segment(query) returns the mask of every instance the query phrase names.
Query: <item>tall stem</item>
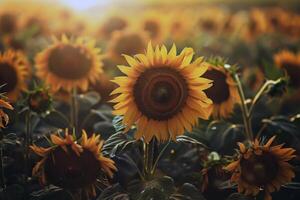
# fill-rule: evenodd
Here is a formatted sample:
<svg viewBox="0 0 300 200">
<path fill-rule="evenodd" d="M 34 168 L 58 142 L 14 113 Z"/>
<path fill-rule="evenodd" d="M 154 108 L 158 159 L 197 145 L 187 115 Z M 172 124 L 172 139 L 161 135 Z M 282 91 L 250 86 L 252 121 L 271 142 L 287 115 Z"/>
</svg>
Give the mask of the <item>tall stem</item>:
<svg viewBox="0 0 300 200">
<path fill-rule="evenodd" d="M 144 141 L 143 140 L 143 145 L 144 161 L 144 173 L 145 177 L 147 176 L 148 172 L 148 166 L 149 152 L 148 154 L 149 150 L 149 143 L 147 143 Z"/>
<path fill-rule="evenodd" d="M 268 80 L 260 89 L 257 93 L 253 99 L 253 100 L 250 106 L 248 115 L 249 115 L 250 118 L 252 115 L 252 114 L 254 107 L 258 101 L 264 93 L 269 86 L 276 83 L 276 81 L 270 80 Z"/>
<path fill-rule="evenodd" d="M 153 174 L 152 173 L 153 164 L 154 158 L 154 153 L 155 143 L 156 143 L 155 139 L 153 139 L 148 143 L 144 142 L 144 170 L 145 178 L 147 179 L 151 179 Z"/>
<path fill-rule="evenodd" d="M 25 165 L 24 169 L 25 173 L 25 180 L 26 182 L 28 177 L 29 161 L 29 149 L 31 134 L 31 112 L 29 109 L 26 115 L 26 128 L 25 141 L 24 139 L 25 145 L 25 149 L 24 147 L 25 155 Z"/>
<path fill-rule="evenodd" d="M 152 176 L 155 172 L 159 161 L 163 155 L 167 148 L 171 142 L 171 140 L 168 141 L 168 142 L 159 153 L 159 154 L 154 163 L 152 168 L 151 172 Z"/>
<path fill-rule="evenodd" d="M 1 188 L 4 189 L 6 187 L 5 182 L 4 170 L 3 155 L 3 142 L 2 144 L 3 134 L 1 130 L 0 133 L 1 134 L 0 137 L 0 170 L 1 176 L 0 174 Z"/>
<path fill-rule="evenodd" d="M 246 101 L 244 93 L 241 82 L 240 81 L 238 74 L 235 74 L 234 77 L 237 84 L 239 94 L 241 102 L 241 106 L 243 118 L 245 129 L 245 136 L 246 136 L 248 140 L 252 141 L 253 140 L 253 136 L 251 122 L 251 117 L 249 115 L 249 111 L 247 106 L 245 102 Z"/>
<path fill-rule="evenodd" d="M 74 131 L 75 131 L 76 136 L 78 131 L 77 128 L 78 130 L 78 110 L 77 93 L 77 89 L 75 86 L 72 90 L 71 101 L 71 110 L 70 115 L 71 113 L 70 119 L 71 117 L 71 122 L 73 130 Z"/>
</svg>

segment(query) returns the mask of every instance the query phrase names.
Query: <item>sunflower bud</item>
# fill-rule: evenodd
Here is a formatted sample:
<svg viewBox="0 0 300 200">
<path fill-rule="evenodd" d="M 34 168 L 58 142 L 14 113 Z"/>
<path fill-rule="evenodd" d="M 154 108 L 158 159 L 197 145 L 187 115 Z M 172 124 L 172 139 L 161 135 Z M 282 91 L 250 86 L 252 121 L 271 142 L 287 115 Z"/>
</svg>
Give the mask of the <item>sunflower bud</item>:
<svg viewBox="0 0 300 200">
<path fill-rule="evenodd" d="M 288 80 L 285 78 L 281 78 L 277 79 L 273 84 L 270 84 L 266 92 L 269 95 L 267 96 L 274 97 L 278 97 L 283 95 L 286 91 L 288 83 Z"/>
<path fill-rule="evenodd" d="M 44 113 L 51 109 L 52 105 L 52 97 L 49 93 L 48 89 L 43 88 L 39 88 L 29 93 L 28 98 L 28 102 L 27 102 L 30 109 L 31 110 L 39 114 Z"/>
</svg>

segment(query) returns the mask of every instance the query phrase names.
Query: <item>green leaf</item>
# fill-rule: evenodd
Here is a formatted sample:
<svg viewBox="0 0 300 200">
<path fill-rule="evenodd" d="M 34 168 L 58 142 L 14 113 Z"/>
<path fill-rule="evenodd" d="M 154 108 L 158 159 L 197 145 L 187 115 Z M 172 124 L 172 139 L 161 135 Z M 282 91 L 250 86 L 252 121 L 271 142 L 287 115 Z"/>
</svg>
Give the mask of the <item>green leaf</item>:
<svg viewBox="0 0 300 200">
<path fill-rule="evenodd" d="M 177 142 L 182 142 L 196 144 L 201 146 L 206 149 L 208 149 L 208 147 L 204 144 L 193 138 L 186 135 L 180 135 L 182 136 L 177 136 L 176 139 Z"/>
<path fill-rule="evenodd" d="M 179 188 L 178 193 L 183 195 L 184 197 L 184 199 L 197 200 L 205 200 L 205 199 L 200 191 L 193 185 L 189 183 L 186 183 L 184 184 Z"/>
<path fill-rule="evenodd" d="M 61 113 L 57 111 L 53 111 L 49 113 L 42 119 L 46 122 L 46 123 L 52 126 L 57 128 L 61 128 L 63 129 L 67 127 L 69 127 L 69 123 L 67 118 Z"/>
<path fill-rule="evenodd" d="M 104 154 L 109 155 L 112 157 L 116 155 L 118 152 L 123 151 L 123 150 L 136 142 L 136 140 L 128 137 L 128 135 L 123 133 L 124 132 L 117 132 L 109 137 L 106 141 L 104 145 L 102 150 Z"/>
<path fill-rule="evenodd" d="M 116 131 L 117 132 L 122 131 L 126 128 L 124 124 L 123 126 L 122 119 L 123 121 L 123 116 L 118 116 L 114 117 L 114 118 L 112 122 L 114 127 Z"/>
</svg>

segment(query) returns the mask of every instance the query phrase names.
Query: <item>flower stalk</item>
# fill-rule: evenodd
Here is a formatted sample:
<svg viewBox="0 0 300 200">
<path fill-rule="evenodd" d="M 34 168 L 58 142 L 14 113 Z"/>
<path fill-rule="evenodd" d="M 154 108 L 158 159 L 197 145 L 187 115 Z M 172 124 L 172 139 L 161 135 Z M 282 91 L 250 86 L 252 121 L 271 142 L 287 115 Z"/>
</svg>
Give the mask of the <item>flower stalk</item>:
<svg viewBox="0 0 300 200">
<path fill-rule="evenodd" d="M 25 165 L 24 169 L 25 173 L 25 182 L 27 181 L 29 168 L 29 148 L 31 141 L 31 112 L 29 109 L 26 114 L 26 120 L 25 118 L 26 126 L 26 130 L 24 144 L 25 160 Z"/>
<path fill-rule="evenodd" d="M 2 144 L 3 134 L 1 130 L 0 133 L 1 134 L 0 137 L 0 174 L 1 172 L 0 177 L 1 188 L 4 189 L 6 187 L 5 182 L 4 170 L 3 155 L 3 142 Z"/>
<path fill-rule="evenodd" d="M 77 93 L 77 89 L 75 86 L 72 90 L 71 99 L 71 106 L 70 115 L 72 116 L 70 116 L 72 128 L 74 133 L 77 135 L 78 129 L 78 110 Z"/>
</svg>

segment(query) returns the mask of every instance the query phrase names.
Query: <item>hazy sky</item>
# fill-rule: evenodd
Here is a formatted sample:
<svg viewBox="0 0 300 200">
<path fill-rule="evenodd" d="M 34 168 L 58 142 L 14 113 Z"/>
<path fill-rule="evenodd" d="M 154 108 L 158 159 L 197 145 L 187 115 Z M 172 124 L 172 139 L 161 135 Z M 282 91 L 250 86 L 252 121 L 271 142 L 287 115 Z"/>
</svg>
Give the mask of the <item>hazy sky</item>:
<svg viewBox="0 0 300 200">
<path fill-rule="evenodd" d="M 108 4 L 112 2 L 112 0 L 60 0 L 62 3 L 74 9 L 79 10 L 83 10 L 87 9 L 96 5 L 103 5 Z"/>
</svg>

